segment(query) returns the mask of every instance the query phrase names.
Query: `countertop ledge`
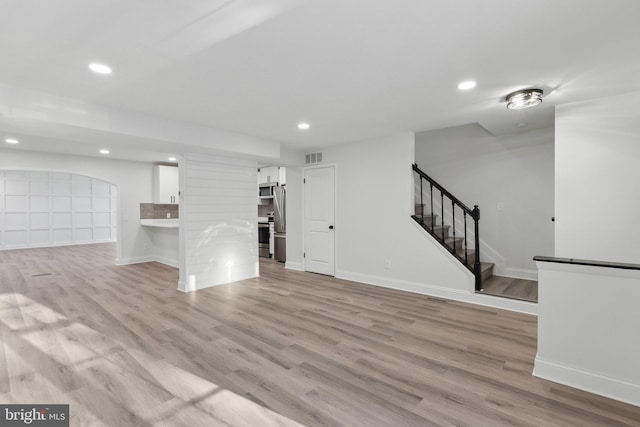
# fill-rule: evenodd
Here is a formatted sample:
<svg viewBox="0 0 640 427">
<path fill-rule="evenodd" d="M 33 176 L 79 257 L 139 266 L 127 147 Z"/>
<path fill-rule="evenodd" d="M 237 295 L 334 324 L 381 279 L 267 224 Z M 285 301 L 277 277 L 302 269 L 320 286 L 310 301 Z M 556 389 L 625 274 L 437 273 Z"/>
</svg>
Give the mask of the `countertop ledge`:
<svg viewBox="0 0 640 427">
<path fill-rule="evenodd" d="M 168 228 L 179 228 L 179 218 L 172 218 L 170 219 L 141 219 L 139 223 L 143 226 L 153 227 Z"/>
</svg>

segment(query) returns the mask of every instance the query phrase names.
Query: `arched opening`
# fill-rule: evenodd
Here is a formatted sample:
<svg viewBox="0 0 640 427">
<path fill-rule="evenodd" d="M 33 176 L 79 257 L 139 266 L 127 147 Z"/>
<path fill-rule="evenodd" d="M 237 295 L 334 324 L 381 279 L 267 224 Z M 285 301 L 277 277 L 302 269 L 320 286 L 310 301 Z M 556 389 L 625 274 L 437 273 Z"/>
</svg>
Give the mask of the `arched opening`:
<svg viewBox="0 0 640 427">
<path fill-rule="evenodd" d="M 117 223 L 118 189 L 116 185 L 100 179 L 79 174 L 47 171 L 17 170 L 0 170 L 0 249 L 30 248 L 111 242 L 117 242 Z"/>
</svg>

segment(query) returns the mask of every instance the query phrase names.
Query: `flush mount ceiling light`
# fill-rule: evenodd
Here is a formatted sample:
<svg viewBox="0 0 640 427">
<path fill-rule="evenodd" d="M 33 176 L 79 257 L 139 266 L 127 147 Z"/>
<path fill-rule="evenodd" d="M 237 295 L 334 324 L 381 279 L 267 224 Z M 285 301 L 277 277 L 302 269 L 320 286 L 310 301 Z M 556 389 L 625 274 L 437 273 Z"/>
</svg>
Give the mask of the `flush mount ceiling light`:
<svg viewBox="0 0 640 427">
<path fill-rule="evenodd" d="M 13 138 L 6 138 L 5 141 L 6 143 L 11 144 L 17 144 L 20 142 L 17 139 Z"/>
<path fill-rule="evenodd" d="M 92 63 L 90 64 L 89 65 L 89 69 L 96 73 L 101 74 L 106 74 L 104 75 L 110 74 L 112 73 L 112 69 L 108 66 L 103 64 L 97 63 Z"/>
<path fill-rule="evenodd" d="M 528 89 L 524 90 L 520 90 L 507 95 L 506 100 L 508 109 L 523 109 L 533 107 L 538 105 L 542 102 L 542 98 L 543 92 L 541 89 Z"/>
<path fill-rule="evenodd" d="M 305 123 L 303 122 L 298 124 L 298 129 L 303 130 L 308 130 L 310 128 L 310 124 L 309 123 Z"/>
<path fill-rule="evenodd" d="M 476 82 L 474 81 L 465 81 L 458 84 L 458 89 L 462 90 L 466 90 L 474 88 L 476 86 Z"/>
<path fill-rule="evenodd" d="M 105 155 L 110 153 L 111 152 L 107 149 L 100 149 L 99 151 L 100 153 Z"/>
</svg>

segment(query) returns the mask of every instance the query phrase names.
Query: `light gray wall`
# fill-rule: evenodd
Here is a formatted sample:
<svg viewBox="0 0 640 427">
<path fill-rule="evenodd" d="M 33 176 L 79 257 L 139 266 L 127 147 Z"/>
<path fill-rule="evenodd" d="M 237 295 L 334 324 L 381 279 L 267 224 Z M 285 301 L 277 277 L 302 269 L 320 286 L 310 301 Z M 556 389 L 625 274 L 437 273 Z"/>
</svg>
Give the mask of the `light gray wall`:
<svg viewBox="0 0 640 427">
<path fill-rule="evenodd" d="M 118 237 L 117 250 L 117 264 L 123 264 L 146 261 L 152 259 L 153 237 L 145 228 L 140 226 L 139 213 L 139 204 L 143 202 L 150 203 L 152 199 L 152 164 L 148 163 L 117 160 L 27 151 L 12 149 L 0 149 L 0 169 L 7 170 L 25 170 L 70 173 L 92 177 L 118 186 L 118 204 L 117 233 Z"/>
<path fill-rule="evenodd" d="M 640 181 L 640 109 L 640 91 L 623 95 L 558 106 L 556 114 L 556 242 L 555 250 L 556 256 L 631 263 L 640 263 L 640 230 L 638 219 L 640 208 L 640 199 L 637 188 Z"/>
<path fill-rule="evenodd" d="M 422 170 L 440 183 L 468 206 L 479 205 L 481 210 L 480 231 L 482 260 L 496 262 L 496 273 L 508 276 L 535 279 L 538 273 L 532 258 L 537 255 L 554 255 L 554 223 L 550 221 L 554 213 L 554 137 L 552 128 L 531 131 L 523 133 L 494 137 L 476 123 L 458 127 L 420 133 L 416 134 L 416 161 Z M 498 210 L 498 203 L 504 204 L 503 210 Z"/>
<path fill-rule="evenodd" d="M 324 150 L 324 164 L 336 164 L 336 214 L 335 218 L 336 254 L 336 276 L 357 281 L 401 287 L 412 290 L 426 291 L 429 286 L 440 287 L 459 292 L 473 292 L 473 278 L 460 263 L 448 257 L 417 225 L 410 217 L 413 211 L 413 180 L 411 168 L 414 156 L 414 136 L 411 132 L 388 137 L 337 146 Z M 389 268 L 384 267 L 387 260 Z"/>
<path fill-rule="evenodd" d="M 640 370 L 637 365 L 640 358 L 640 340 L 635 326 L 640 324 L 640 311 L 637 304 L 640 299 L 640 271 L 553 263 L 539 262 L 540 273 L 539 288 L 538 346 L 535 362 L 534 375 L 556 382 L 640 406 Z"/>
<path fill-rule="evenodd" d="M 411 218 L 414 207 L 414 184 L 411 166 L 415 160 L 415 142 L 413 133 L 403 133 L 386 137 L 323 148 L 323 164 L 336 166 L 336 179 L 335 183 L 336 203 L 335 233 L 336 243 L 336 277 L 371 284 L 530 313 L 536 313 L 535 304 L 501 298 L 474 294 L 474 276 L 447 252 Z M 299 206 L 300 230 L 299 235 L 287 229 L 288 256 L 293 262 L 297 259 L 303 264 L 302 254 L 303 242 L 302 224 L 303 214 L 302 204 L 304 188 L 296 191 L 290 185 L 288 174 L 288 199 L 295 206 Z M 297 258 L 288 252 L 295 246 L 299 252 Z M 293 213 L 289 214 L 290 225 Z"/>
</svg>

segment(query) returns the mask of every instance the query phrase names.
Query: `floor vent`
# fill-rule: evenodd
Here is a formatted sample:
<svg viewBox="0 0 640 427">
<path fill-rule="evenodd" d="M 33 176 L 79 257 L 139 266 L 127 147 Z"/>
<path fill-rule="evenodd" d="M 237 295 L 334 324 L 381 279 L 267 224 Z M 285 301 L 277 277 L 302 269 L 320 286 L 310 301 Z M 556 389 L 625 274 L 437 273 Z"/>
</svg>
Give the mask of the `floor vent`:
<svg viewBox="0 0 640 427">
<path fill-rule="evenodd" d="M 306 153 L 305 156 L 305 164 L 314 164 L 321 163 L 323 160 L 323 153 L 321 152 L 316 152 L 314 153 Z"/>
</svg>

